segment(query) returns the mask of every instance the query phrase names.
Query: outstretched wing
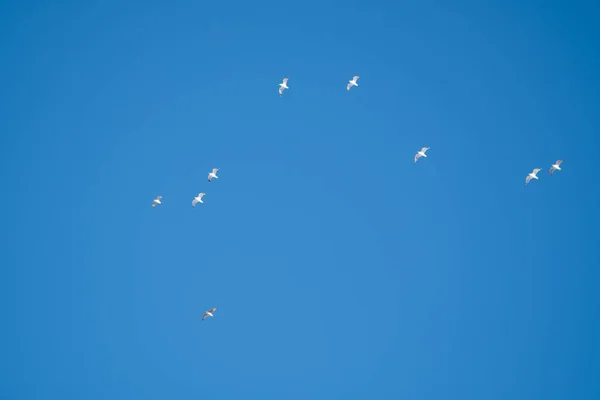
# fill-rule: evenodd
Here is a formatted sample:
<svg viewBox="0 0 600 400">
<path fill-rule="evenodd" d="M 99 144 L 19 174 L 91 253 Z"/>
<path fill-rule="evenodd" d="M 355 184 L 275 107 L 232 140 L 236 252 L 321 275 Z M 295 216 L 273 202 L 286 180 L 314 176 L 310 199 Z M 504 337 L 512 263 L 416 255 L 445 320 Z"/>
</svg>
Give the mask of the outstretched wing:
<svg viewBox="0 0 600 400">
<path fill-rule="evenodd" d="M 208 175 L 208 182 L 211 182 L 212 177 L 210 173 Z"/>
<path fill-rule="evenodd" d="M 218 309 L 216 308 L 212 308 L 208 311 L 211 313 L 213 313 Z"/>
<path fill-rule="evenodd" d="M 556 169 L 553 165 L 550 169 L 550 174 L 551 176 Z"/>
<path fill-rule="evenodd" d="M 279 90 L 280 97 L 282 95 L 283 91 L 283 87 L 280 87 Z"/>
<path fill-rule="evenodd" d="M 526 178 L 526 184 L 528 184 L 531 179 L 531 177 L 529 174 Z"/>
<path fill-rule="evenodd" d="M 163 196 L 159 196 L 158 195 L 157 200 L 161 201 L 159 200 L 162 200 Z"/>
<path fill-rule="evenodd" d="M 564 161 L 562 160 L 557 160 L 556 163 L 556 165 L 560 166 L 560 164 Z"/>
<path fill-rule="evenodd" d="M 356 84 L 357 80 L 361 77 L 359 76 L 354 76 L 353 78 L 353 82 L 355 82 Z"/>
<path fill-rule="evenodd" d="M 347 86 L 347 91 L 349 91 L 352 86 L 352 83 L 348 83 Z"/>
<path fill-rule="evenodd" d="M 417 153 L 414 158 L 414 162 L 416 163 L 417 161 L 421 156 L 421 154 Z"/>
<path fill-rule="evenodd" d="M 209 315 L 207 313 L 203 313 L 205 314 L 202 316 L 202 321 Z"/>
<path fill-rule="evenodd" d="M 287 85 L 288 79 L 290 78 L 287 77 L 285 78 L 284 78 L 282 83 L 285 85 Z"/>
<path fill-rule="evenodd" d="M 533 174 L 535 175 L 542 169 L 539 168 L 537 168 L 533 170 Z"/>
<path fill-rule="evenodd" d="M 429 148 L 427 147 L 423 147 L 421 150 L 421 152 L 425 153 Z"/>
<path fill-rule="evenodd" d="M 195 206 L 198 202 L 198 201 L 195 197 L 192 201 L 192 207 L 196 207 Z"/>
<path fill-rule="evenodd" d="M 212 173 L 215 174 L 218 172 L 219 168 L 213 168 Z"/>
</svg>

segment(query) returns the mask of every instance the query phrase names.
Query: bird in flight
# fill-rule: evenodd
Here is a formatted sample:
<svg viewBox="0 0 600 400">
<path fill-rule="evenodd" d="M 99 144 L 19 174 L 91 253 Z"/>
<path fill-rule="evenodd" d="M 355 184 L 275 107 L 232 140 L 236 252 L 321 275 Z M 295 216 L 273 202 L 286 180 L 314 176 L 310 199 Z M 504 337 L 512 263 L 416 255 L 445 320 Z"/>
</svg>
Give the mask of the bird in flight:
<svg viewBox="0 0 600 400">
<path fill-rule="evenodd" d="M 279 93 L 280 97 L 282 95 L 284 90 L 289 88 L 287 85 L 288 79 L 290 78 L 286 77 L 285 77 L 282 82 L 282 83 L 279 84 Z"/>
<path fill-rule="evenodd" d="M 526 178 L 526 184 L 528 184 L 529 183 L 531 179 L 540 179 L 537 177 L 537 173 L 542 169 L 539 168 L 535 168 Z"/>
<path fill-rule="evenodd" d="M 162 204 L 161 201 L 161 199 L 164 197 L 162 196 L 158 196 L 154 201 L 153 199 L 152 206 L 153 210 L 157 204 Z"/>
<path fill-rule="evenodd" d="M 414 159 L 415 164 L 419 158 L 422 157 L 427 157 L 426 152 L 429 148 L 430 147 L 424 147 L 419 151 L 418 151 L 414 158 Z"/>
<path fill-rule="evenodd" d="M 213 178 L 218 179 L 218 176 L 215 174 L 217 173 L 219 169 L 218 168 L 214 168 L 211 170 L 213 171 L 208 174 L 208 182 L 210 183 Z"/>
<path fill-rule="evenodd" d="M 351 79 L 347 85 L 347 91 L 349 91 L 350 90 L 352 86 L 358 86 L 357 80 L 361 77 L 359 76 L 354 76 L 352 80 Z"/>
<path fill-rule="evenodd" d="M 192 207 L 196 207 L 194 206 L 198 203 L 203 203 L 202 197 L 206 195 L 206 193 L 199 193 L 198 196 L 193 199 L 192 203 Z"/>
<path fill-rule="evenodd" d="M 550 168 L 550 175 L 552 175 L 555 170 L 561 170 L 560 165 L 563 161 L 564 160 L 557 160 L 555 164 Z"/>
<path fill-rule="evenodd" d="M 216 308 L 212 308 L 208 310 L 207 310 L 202 317 L 202 322 L 207 316 L 214 317 L 213 313 L 218 309 Z"/>
</svg>

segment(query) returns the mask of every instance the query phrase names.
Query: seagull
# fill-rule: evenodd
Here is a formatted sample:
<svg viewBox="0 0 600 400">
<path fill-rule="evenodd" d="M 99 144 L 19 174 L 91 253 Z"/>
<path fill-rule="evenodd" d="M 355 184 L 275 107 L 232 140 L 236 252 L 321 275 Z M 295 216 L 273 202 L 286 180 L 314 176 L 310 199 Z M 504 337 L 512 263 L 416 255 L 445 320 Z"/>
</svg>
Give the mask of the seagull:
<svg viewBox="0 0 600 400">
<path fill-rule="evenodd" d="M 198 196 L 193 199 L 192 203 L 192 207 L 196 207 L 195 206 L 199 201 L 199 203 L 203 203 L 202 197 L 207 193 L 199 193 Z"/>
<path fill-rule="evenodd" d="M 531 179 L 540 179 L 537 177 L 537 173 L 542 169 L 539 168 L 535 168 L 526 178 L 526 184 L 528 184 L 529 183 Z"/>
<path fill-rule="evenodd" d="M 427 157 L 426 152 L 429 148 L 430 147 L 424 147 L 418 152 L 417 153 L 414 158 L 414 162 L 416 163 L 419 158 L 422 157 Z"/>
<path fill-rule="evenodd" d="M 164 197 L 162 196 L 158 196 L 154 201 L 153 199 L 152 206 L 153 210 L 157 204 L 162 204 L 161 201 L 161 199 Z"/>
<path fill-rule="evenodd" d="M 204 315 L 202 317 L 202 322 L 207 316 L 214 317 L 213 313 L 218 309 L 216 308 L 212 308 L 209 310 L 205 311 Z"/>
<path fill-rule="evenodd" d="M 561 170 L 560 165 L 563 161 L 564 160 L 557 160 L 555 164 L 550 168 L 550 175 L 552 175 L 555 170 Z"/>
<path fill-rule="evenodd" d="M 361 76 L 354 76 L 352 80 L 351 79 L 347 85 L 347 91 L 349 91 L 352 86 L 358 86 L 357 81 L 360 77 Z"/>
<path fill-rule="evenodd" d="M 280 88 L 279 89 L 279 93 L 280 97 L 282 95 L 284 90 L 290 88 L 287 85 L 288 80 L 289 78 L 287 77 L 283 79 L 282 83 L 279 84 Z"/>
<path fill-rule="evenodd" d="M 218 176 L 216 174 L 219 169 L 218 168 L 214 168 L 211 170 L 213 171 L 208 174 L 208 182 L 210 183 L 212 178 L 218 179 Z"/>
</svg>

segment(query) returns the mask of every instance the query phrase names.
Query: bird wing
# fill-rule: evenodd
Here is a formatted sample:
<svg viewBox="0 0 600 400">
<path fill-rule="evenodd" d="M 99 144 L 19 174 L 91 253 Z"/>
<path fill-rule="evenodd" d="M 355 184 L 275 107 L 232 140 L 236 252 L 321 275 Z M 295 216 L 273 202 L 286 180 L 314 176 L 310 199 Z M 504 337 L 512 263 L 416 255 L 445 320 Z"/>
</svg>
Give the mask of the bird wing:
<svg viewBox="0 0 600 400">
<path fill-rule="evenodd" d="M 352 86 L 352 83 L 348 83 L 347 86 L 347 90 L 349 91 Z"/>
<path fill-rule="evenodd" d="M 218 309 L 216 308 L 212 308 L 208 311 L 211 313 L 213 313 Z"/>
<path fill-rule="evenodd" d="M 421 150 L 421 152 L 425 153 L 429 148 L 427 147 L 423 147 Z"/>
<path fill-rule="evenodd" d="M 197 198 L 194 198 L 192 201 L 192 207 L 196 207 L 195 206 L 198 202 Z"/>
<path fill-rule="evenodd" d="M 219 169 L 217 168 L 213 168 L 212 173 L 215 174 L 217 173 Z"/>
<path fill-rule="evenodd" d="M 212 177 L 210 172 L 208 175 L 208 182 L 211 182 Z"/>
<path fill-rule="evenodd" d="M 164 196 L 158 196 L 157 199 L 158 200 L 160 201 L 163 197 Z"/>
<path fill-rule="evenodd" d="M 287 85 L 288 79 L 290 78 L 287 77 L 285 78 L 284 78 L 282 83 L 285 85 Z"/>
<path fill-rule="evenodd" d="M 555 166 L 552 166 L 550 169 L 550 174 L 551 176 L 556 169 Z"/>
<path fill-rule="evenodd" d="M 557 160 L 556 165 L 560 166 L 560 164 L 564 161 L 562 160 Z"/>
<path fill-rule="evenodd" d="M 414 158 L 414 162 L 416 163 L 417 161 L 421 156 L 421 154 L 417 153 Z"/>
<path fill-rule="evenodd" d="M 542 169 L 539 168 L 537 168 L 533 170 L 533 174 L 535 175 Z"/>
<path fill-rule="evenodd" d="M 529 174 L 526 178 L 526 184 L 528 184 L 531 179 L 531 177 Z"/>
<path fill-rule="evenodd" d="M 282 95 L 283 91 L 283 87 L 280 87 L 279 90 L 279 94 Z"/>
<path fill-rule="evenodd" d="M 202 317 L 202 321 L 203 320 L 209 315 L 206 313 L 204 313 Z"/>
<path fill-rule="evenodd" d="M 359 76 L 354 76 L 353 78 L 353 82 L 356 83 L 356 81 L 361 77 Z"/>
<path fill-rule="evenodd" d="M 201 199 L 203 198 L 203 195 L 204 197 L 206 193 L 199 193 L 198 197 Z"/>
</svg>

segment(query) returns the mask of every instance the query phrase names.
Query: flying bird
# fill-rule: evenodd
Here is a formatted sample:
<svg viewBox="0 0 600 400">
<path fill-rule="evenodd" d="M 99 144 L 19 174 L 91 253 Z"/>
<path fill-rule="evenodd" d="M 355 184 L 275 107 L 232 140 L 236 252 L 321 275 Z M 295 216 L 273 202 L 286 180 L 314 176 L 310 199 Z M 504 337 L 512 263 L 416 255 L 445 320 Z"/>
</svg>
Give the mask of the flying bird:
<svg viewBox="0 0 600 400">
<path fill-rule="evenodd" d="M 203 203 L 202 197 L 206 195 L 206 193 L 199 193 L 198 196 L 193 199 L 192 203 L 192 207 L 196 207 L 195 206 L 199 201 L 199 203 Z"/>
<path fill-rule="evenodd" d="M 564 160 L 557 160 L 555 164 L 550 168 L 550 175 L 552 175 L 555 170 L 561 170 L 560 165 L 563 161 Z"/>
<path fill-rule="evenodd" d="M 528 184 L 529 183 L 531 179 L 540 179 L 537 177 L 537 173 L 542 169 L 539 168 L 535 168 L 526 178 L 526 184 Z"/>
<path fill-rule="evenodd" d="M 351 79 L 347 85 L 347 91 L 349 91 L 352 86 L 358 86 L 357 80 L 361 77 L 359 76 L 354 76 L 352 80 Z"/>
<path fill-rule="evenodd" d="M 218 168 L 214 168 L 211 170 L 213 171 L 208 174 L 208 182 L 210 183 L 213 178 L 218 179 L 218 176 L 216 174 L 219 169 Z"/>
<path fill-rule="evenodd" d="M 207 310 L 202 317 L 202 322 L 207 316 L 214 317 L 213 313 L 218 309 L 216 308 L 212 308 L 208 310 Z"/>
<path fill-rule="evenodd" d="M 427 157 L 426 152 L 429 148 L 430 147 L 424 147 L 419 151 L 418 151 L 414 158 L 414 159 L 415 164 L 419 158 L 422 157 Z"/>
<path fill-rule="evenodd" d="M 279 93 L 280 97 L 282 95 L 284 90 L 289 88 L 287 85 L 288 80 L 289 78 L 287 77 L 283 79 L 282 83 L 279 84 Z"/>
<path fill-rule="evenodd" d="M 164 197 L 162 196 L 158 196 L 154 201 L 153 199 L 152 206 L 153 210 L 157 204 L 162 204 L 161 201 L 161 199 Z"/>
</svg>

